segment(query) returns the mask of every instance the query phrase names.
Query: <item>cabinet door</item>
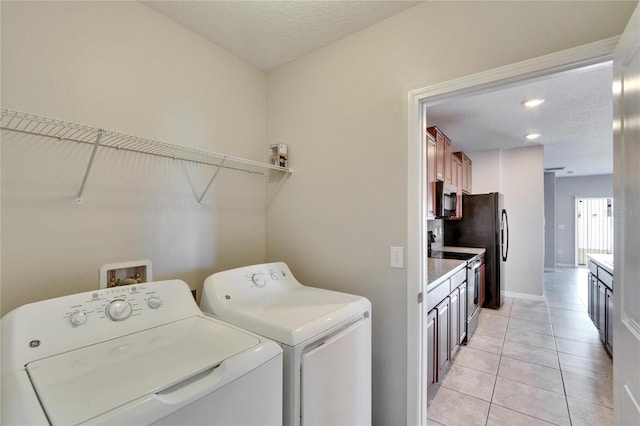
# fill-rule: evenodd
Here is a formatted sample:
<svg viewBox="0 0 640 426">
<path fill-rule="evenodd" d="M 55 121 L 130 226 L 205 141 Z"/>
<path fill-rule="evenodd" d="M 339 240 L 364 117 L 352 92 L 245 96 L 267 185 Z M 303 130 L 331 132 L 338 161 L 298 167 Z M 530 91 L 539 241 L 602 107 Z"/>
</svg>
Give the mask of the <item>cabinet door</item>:
<svg viewBox="0 0 640 426">
<path fill-rule="evenodd" d="M 596 276 L 592 275 L 591 278 L 590 288 L 591 298 L 590 304 L 591 312 L 591 317 L 597 329 L 598 327 L 598 281 Z"/>
<path fill-rule="evenodd" d="M 437 309 L 432 309 L 427 316 L 426 328 L 427 330 L 427 340 L 425 350 L 427 357 L 426 363 L 427 373 L 427 382 L 428 390 L 438 380 L 437 373 L 437 368 L 436 364 L 438 347 L 436 322 L 437 314 Z"/>
<path fill-rule="evenodd" d="M 460 336 L 460 326 L 459 322 L 460 302 L 459 291 L 456 287 L 450 294 L 449 298 L 450 300 L 450 358 L 451 360 L 459 348 Z"/>
<path fill-rule="evenodd" d="M 452 183 L 453 172 L 452 167 L 452 156 L 451 141 L 445 135 L 444 138 L 445 142 L 444 147 L 444 164 L 445 182 Z"/>
<path fill-rule="evenodd" d="M 598 323 L 597 325 L 600 336 L 603 342 L 605 342 L 606 336 L 606 286 L 598 281 L 598 296 L 597 309 Z"/>
<path fill-rule="evenodd" d="M 435 190 L 434 186 L 436 181 L 436 143 L 434 138 L 430 135 L 428 135 L 427 140 L 427 178 L 426 184 L 427 188 L 427 213 L 428 217 L 435 217 Z"/>
<path fill-rule="evenodd" d="M 461 188 L 464 193 L 470 193 L 469 188 L 469 180 L 470 162 L 469 158 L 465 155 L 463 154 L 461 155 L 462 165 L 462 177 Z"/>
<path fill-rule="evenodd" d="M 593 282 L 595 277 L 591 274 L 589 274 L 588 277 L 588 301 L 587 305 L 588 313 L 589 317 L 593 320 L 594 316 L 592 307 L 593 303 L 593 293 L 592 288 Z"/>
<path fill-rule="evenodd" d="M 447 297 L 436 307 L 437 315 L 437 322 L 438 358 L 437 362 L 438 370 L 438 379 L 444 376 L 444 372 L 448 365 L 450 360 L 449 341 L 450 343 L 450 330 L 449 317 L 450 313 L 449 304 L 449 297 Z"/>
<path fill-rule="evenodd" d="M 605 290 L 606 300 L 605 316 L 606 328 L 606 336 L 605 343 L 606 347 L 611 355 L 613 355 L 613 323 L 614 319 L 613 312 L 613 294 L 610 289 L 606 288 Z"/>
<path fill-rule="evenodd" d="M 436 180 L 444 181 L 445 173 L 445 136 L 438 130 L 436 130 Z"/>
<path fill-rule="evenodd" d="M 467 333 L 467 307 L 468 303 L 467 296 L 467 283 L 466 281 L 458 287 L 459 291 L 459 320 L 460 336 L 459 343 L 462 344 L 465 340 Z"/>
</svg>

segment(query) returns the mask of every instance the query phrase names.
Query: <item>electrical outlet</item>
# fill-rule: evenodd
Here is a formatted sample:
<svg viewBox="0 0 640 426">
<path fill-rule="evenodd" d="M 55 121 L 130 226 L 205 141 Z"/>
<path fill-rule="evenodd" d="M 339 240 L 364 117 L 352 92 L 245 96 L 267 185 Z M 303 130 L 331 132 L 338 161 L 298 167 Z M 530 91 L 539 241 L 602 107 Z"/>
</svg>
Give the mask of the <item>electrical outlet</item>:
<svg viewBox="0 0 640 426">
<path fill-rule="evenodd" d="M 390 267 L 394 268 L 398 268 L 402 269 L 404 267 L 403 252 L 403 247 L 397 247 L 391 246 L 390 251 Z"/>
</svg>

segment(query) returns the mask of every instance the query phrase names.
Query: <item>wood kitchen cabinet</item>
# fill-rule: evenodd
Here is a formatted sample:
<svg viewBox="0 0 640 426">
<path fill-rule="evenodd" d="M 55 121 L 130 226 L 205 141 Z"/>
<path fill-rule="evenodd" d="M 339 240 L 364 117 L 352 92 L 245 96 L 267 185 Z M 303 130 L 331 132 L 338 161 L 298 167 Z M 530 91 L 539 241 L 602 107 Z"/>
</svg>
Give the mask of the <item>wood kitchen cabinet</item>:
<svg viewBox="0 0 640 426">
<path fill-rule="evenodd" d="M 468 307 L 467 292 L 467 283 L 465 279 L 465 282 L 458 287 L 460 304 L 459 311 L 459 324 L 460 330 L 459 343 L 462 344 L 467 336 L 467 311 Z"/>
<path fill-rule="evenodd" d="M 432 135 L 435 140 L 436 145 L 435 166 L 435 176 L 436 180 L 451 183 L 452 178 L 451 161 L 452 156 L 451 147 L 451 140 L 440 130 L 437 127 L 434 126 L 427 128 L 428 134 Z"/>
<path fill-rule="evenodd" d="M 450 336 L 449 343 L 450 359 L 454 359 L 453 358 L 459 347 L 460 341 L 460 321 L 459 323 L 460 315 L 460 304 L 459 289 L 456 287 L 451 293 L 449 297 L 450 307 L 450 317 L 449 315 L 450 323 Z"/>
<path fill-rule="evenodd" d="M 452 184 L 457 187 L 457 199 L 456 216 L 451 217 L 447 219 L 461 219 L 463 215 L 462 214 L 462 189 L 461 185 L 462 181 L 462 162 L 458 157 L 453 157 L 451 162 L 452 166 Z"/>
<path fill-rule="evenodd" d="M 610 355 L 613 353 L 613 315 L 614 311 L 613 296 L 613 275 L 608 271 L 591 259 L 592 255 L 588 255 L 589 259 L 588 264 L 589 271 L 588 292 L 588 313 L 598 331 L 600 337 Z"/>
<path fill-rule="evenodd" d="M 426 356 L 427 380 L 427 389 L 430 389 L 437 380 L 437 365 L 436 367 L 438 345 L 437 342 L 436 324 L 437 310 L 433 309 L 428 313 L 426 323 L 425 325 L 426 329 L 427 340 L 425 348 Z"/>
<path fill-rule="evenodd" d="M 444 181 L 448 183 L 452 184 L 453 175 L 452 162 L 452 153 L 451 140 L 445 136 L 444 153 Z"/>
<path fill-rule="evenodd" d="M 435 137 L 428 133 L 426 143 L 426 180 L 427 202 L 427 218 L 435 218 L 435 193 L 436 171 L 436 142 Z"/>
<path fill-rule="evenodd" d="M 456 158 L 460 160 L 461 164 L 461 177 L 459 185 L 461 188 L 462 193 L 468 194 L 472 194 L 472 162 L 468 156 L 463 152 L 459 151 L 452 154 L 452 158 Z"/>
<path fill-rule="evenodd" d="M 450 313 L 450 301 L 448 296 L 436 307 L 437 317 L 437 338 L 438 348 L 437 352 L 438 356 L 437 367 L 438 377 L 443 377 L 450 361 L 450 350 L 449 346 L 450 338 L 450 323 L 449 319 Z"/>
<path fill-rule="evenodd" d="M 486 269 L 484 261 L 484 256 L 482 256 L 482 263 L 479 269 L 478 301 L 478 306 L 482 308 L 485 298 L 485 283 Z"/>
</svg>

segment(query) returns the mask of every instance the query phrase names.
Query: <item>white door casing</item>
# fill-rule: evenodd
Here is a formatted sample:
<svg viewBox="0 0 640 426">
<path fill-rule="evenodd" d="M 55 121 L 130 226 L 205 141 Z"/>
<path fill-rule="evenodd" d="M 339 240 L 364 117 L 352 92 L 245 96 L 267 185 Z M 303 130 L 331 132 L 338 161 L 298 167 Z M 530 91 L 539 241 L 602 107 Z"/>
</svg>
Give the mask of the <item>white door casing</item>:
<svg viewBox="0 0 640 426">
<path fill-rule="evenodd" d="M 596 66 L 611 60 L 614 49 L 618 42 L 618 36 L 586 45 L 573 48 L 491 70 L 408 92 L 408 211 L 407 260 L 407 312 L 408 316 L 407 357 L 407 424 L 423 425 L 427 423 L 426 372 L 423 367 L 422 343 L 426 340 L 426 329 L 423 324 L 427 314 L 417 296 L 422 293 L 426 295 L 427 279 L 426 250 L 426 204 L 424 152 L 424 130 L 428 124 L 428 117 L 424 116 L 424 105 L 439 102 L 446 98 L 480 93 L 515 84 L 534 78 L 544 78 L 555 74 L 577 72 L 587 67 Z M 633 18 L 637 21 L 637 10 Z"/>
<path fill-rule="evenodd" d="M 640 419 L 640 4 L 635 10 L 614 52 L 613 72 L 614 150 L 614 341 L 614 421 L 616 425 L 640 425 Z"/>
</svg>

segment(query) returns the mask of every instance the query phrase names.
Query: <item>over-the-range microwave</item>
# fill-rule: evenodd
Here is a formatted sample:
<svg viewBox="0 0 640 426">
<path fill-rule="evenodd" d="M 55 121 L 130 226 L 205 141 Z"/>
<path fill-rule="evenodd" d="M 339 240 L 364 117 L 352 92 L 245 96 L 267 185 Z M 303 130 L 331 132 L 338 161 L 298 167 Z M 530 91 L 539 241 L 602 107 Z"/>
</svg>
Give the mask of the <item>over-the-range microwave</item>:
<svg viewBox="0 0 640 426">
<path fill-rule="evenodd" d="M 457 216 L 457 187 L 442 181 L 435 181 L 435 214 L 436 218 L 445 218 Z"/>
</svg>

